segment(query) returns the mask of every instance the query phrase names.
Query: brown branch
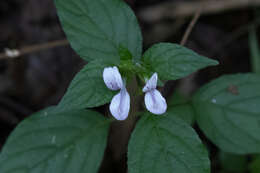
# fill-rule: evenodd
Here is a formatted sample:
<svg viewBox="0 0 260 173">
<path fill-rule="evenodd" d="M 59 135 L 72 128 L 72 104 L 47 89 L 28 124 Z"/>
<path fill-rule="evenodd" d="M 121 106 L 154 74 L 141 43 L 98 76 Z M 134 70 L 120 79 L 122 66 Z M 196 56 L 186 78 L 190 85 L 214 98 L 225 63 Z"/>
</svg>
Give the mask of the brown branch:
<svg viewBox="0 0 260 173">
<path fill-rule="evenodd" d="M 180 43 L 182 46 L 186 44 L 184 43 L 186 43 L 189 36 L 193 28 L 200 16 L 201 15 L 202 7 L 200 7 L 195 14 L 192 20 L 187 28 L 183 37 Z"/>
<path fill-rule="evenodd" d="M 40 51 L 57 47 L 61 46 L 65 46 L 69 44 L 69 42 L 65 39 L 63 40 L 59 40 L 50 42 L 37 45 L 27 46 L 20 49 L 5 49 L 7 50 L 3 53 L 0 53 L 0 61 L 1 59 L 16 58 L 27 54 L 34 53 Z"/>
<path fill-rule="evenodd" d="M 181 2 L 170 2 L 162 3 L 159 5 L 149 7 L 145 8 L 138 13 L 138 16 L 143 20 L 147 22 L 155 22 L 162 19 L 167 18 L 188 17 L 194 15 L 198 10 L 200 8 L 203 6 L 203 8 L 201 12 L 202 15 L 207 14 L 215 14 L 230 10 L 239 9 L 245 8 L 253 6 L 253 7 L 260 6 L 260 1 L 258 0 L 208 0 L 207 1 L 203 1 Z"/>
</svg>

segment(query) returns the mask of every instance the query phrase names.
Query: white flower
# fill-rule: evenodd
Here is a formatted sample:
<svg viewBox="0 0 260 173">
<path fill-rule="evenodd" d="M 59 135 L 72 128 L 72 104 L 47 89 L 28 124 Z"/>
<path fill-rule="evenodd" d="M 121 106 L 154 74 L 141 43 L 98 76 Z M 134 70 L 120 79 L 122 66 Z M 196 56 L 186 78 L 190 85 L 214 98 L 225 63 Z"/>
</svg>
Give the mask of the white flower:
<svg viewBox="0 0 260 173">
<path fill-rule="evenodd" d="M 114 96 L 110 104 L 110 111 L 113 116 L 118 120 L 124 120 L 127 118 L 130 108 L 130 97 L 125 87 L 121 76 L 117 67 L 113 66 L 115 67 L 108 67 L 104 69 L 103 74 L 103 79 L 107 87 L 112 90 L 119 90 L 120 88 L 120 92 Z"/>
<path fill-rule="evenodd" d="M 154 73 L 150 79 L 147 82 L 143 89 L 143 92 L 145 92 L 145 103 L 146 107 L 151 113 L 156 114 L 162 114 L 166 112 L 167 106 L 166 100 L 164 98 L 158 90 L 156 89 L 158 76 L 157 73 Z"/>
<path fill-rule="evenodd" d="M 103 74 L 103 79 L 107 87 L 112 90 L 118 90 L 123 88 L 123 81 L 119 72 L 118 68 L 114 66 L 115 67 L 108 67 L 104 69 Z"/>
</svg>

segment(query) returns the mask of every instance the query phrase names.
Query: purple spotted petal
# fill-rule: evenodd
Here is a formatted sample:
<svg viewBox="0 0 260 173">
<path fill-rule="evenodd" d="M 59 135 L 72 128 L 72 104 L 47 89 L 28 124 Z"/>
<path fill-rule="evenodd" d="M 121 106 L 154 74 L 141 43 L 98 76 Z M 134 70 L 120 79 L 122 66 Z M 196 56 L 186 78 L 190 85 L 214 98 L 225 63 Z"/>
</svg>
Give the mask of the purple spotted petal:
<svg viewBox="0 0 260 173">
<path fill-rule="evenodd" d="M 146 84 L 143 89 L 143 92 L 147 92 L 153 89 L 156 89 L 157 85 L 157 81 L 158 77 L 157 73 L 154 73 L 150 79 L 146 82 Z"/>
<path fill-rule="evenodd" d="M 112 90 L 118 90 L 122 88 L 123 88 L 123 81 L 121 76 L 117 67 L 113 66 L 115 67 L 110 67 L 104 68 L 103 75 L 103 79 L 107 87 Z"/>
<path fill-rule="evenodd" d="M 124 87 L 123 89 L 121 89 L 119 93 L 113 97 L 113 98 L 110 104 L 110 111 L 113 116 L 118 120 L 125 120 L 127 118 L 130 108 L 130 97 L 128 93 Z"/>
<path fill-rule="evenodd" d="M 165 113 L 167 109 L 167 105 L 166 101 L 159 91 L 155 89 L 151 90 L 147 92 L 146 91 L 145 98 L 145 103 L 146 107 L 151 113 L 156 114 L 161 114 Z"/>
</svg>

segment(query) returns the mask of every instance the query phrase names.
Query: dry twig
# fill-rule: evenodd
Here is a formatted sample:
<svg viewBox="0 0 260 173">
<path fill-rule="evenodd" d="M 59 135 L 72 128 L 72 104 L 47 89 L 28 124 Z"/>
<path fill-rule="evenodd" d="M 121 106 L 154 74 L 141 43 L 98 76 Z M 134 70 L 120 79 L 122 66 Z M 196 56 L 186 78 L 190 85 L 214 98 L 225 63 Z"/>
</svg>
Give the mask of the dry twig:
<svg viewBox="0 0 260 173">
<path fill-rule="evenodd" d="M 15 58 L 31 53 L 37 52 L 40 51 L 57 47 L 62 46 L 68 45 L 70 43 L 65 39 L 63 40 L 59 40 L 51 42 L 41 44 L 37 45 L 28 46 L 20 49 L 10 49 L 6 48 L 4 53 L 0 53 L 0 60 L 2 59 Z"/>
<path fill-rule="evenodd" d="M 172 2 L 162 3 L 158 5 L 145 8 L 140 11 L 138 15 L 141 19 L 147 22 L 155 22 L 165 18 L 187 17 L 194 15 L 202 5 L 204 7 L 202 11 L 201 10 L 201 14 L 214 14 L 229 10 L 236 9 L 246 8 L 252 6 L 257 7 L 255 6 L 260 6 L 260 1 L 258 0 L 208 0 L 207 1 L 203 1 L 181 2 Z"/>
<path fill-rule="evenodd" d="M 189 76 L 181 80 L 181 83 L 180 81 L 179 86 L 180 90 L 188 96 L 190 94 L 191 94 L 195 87 L 194 80 L 197 74 L 197 71 Z M 198 8 L 189 25 L 186 30 L 184 35 L 180 43 L 183 47 L 185 45 L 190 34 L 194 26 L 198 20 L 204 7 L 205 6 L 200 6 L 200 8 Z"/>
<path fill-rule="evenodd" d="M 189 36 L 193 28 L 200 16 L 201 15 L 202 7 L 200 7 L 195 14 L 192 20 L 187 28 L 183 37 L 180 43 L 182 46 L 186 43 Z"/>
</svg>

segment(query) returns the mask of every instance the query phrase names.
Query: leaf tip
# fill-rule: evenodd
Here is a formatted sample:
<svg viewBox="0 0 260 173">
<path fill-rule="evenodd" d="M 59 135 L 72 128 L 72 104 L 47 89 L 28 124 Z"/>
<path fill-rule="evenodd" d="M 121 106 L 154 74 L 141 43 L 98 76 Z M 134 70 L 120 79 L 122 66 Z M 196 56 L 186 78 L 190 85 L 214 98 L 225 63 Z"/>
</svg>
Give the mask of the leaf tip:
<svg viewBox="0 0 260 173">
<path fill-rule="evenodd" d="M 211 59 L 210 58 L 210 62 L 209 65 L 214 66 L 219 65 L 219 61 Z"/>
</svg>

